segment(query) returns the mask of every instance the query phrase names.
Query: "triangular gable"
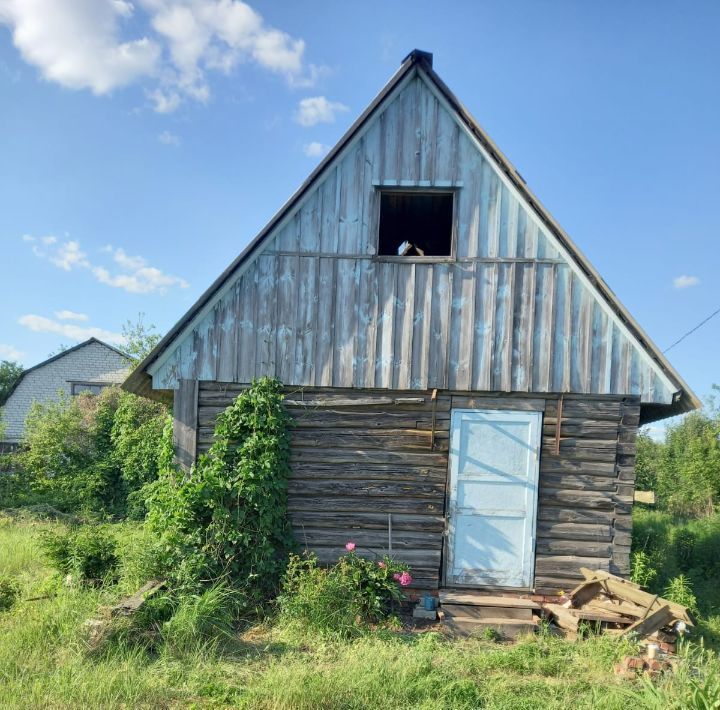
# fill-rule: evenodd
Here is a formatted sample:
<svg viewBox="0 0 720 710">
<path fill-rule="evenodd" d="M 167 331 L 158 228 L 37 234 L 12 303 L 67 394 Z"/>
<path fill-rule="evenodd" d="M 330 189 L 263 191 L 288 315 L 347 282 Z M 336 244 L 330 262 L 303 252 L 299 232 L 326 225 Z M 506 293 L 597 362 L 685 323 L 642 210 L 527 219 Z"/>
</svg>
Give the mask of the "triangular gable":
<svg viewBox="0 0 720 710">
<path fill-rule="evenodd" d="M 322 239 L 322 219 L 329 218 L 328 203 L 345 199 L 332 184 L 342 170 L 347 182 L 357 181 L 357 188 L 403 181 L 416 187 L 449 185 L 479 196 L 477 223 L 461 225 L 467 237 L 458 256 L 472 261 L 472 269 L 438 266 L 427 287 L 448 290 L 448 315 L 468 320 L 468 306 L 487 308 L 488 294 L 513 289 L 539 305 L 532 314 L 502 313 L 498 298 L 495 313 L 483 321 L 493 332 L 477 332 L 481 314 L 474 311 L 470 329 L 459 327 L 456 344 L 450 343 L 446 357 L 424 366 L 449 369 L 448 377 L 437 382 L 420 370 L 368 381 L 374 364 L 358 363 L 358 353 L 368 346 L 366 335 L 354 335 L 355 351 L 331 385 L 418 388 L 435 385 L 461 389 L 490 389 L 532 391 L 588 391 L 642 394 L 643 400 L 681 411 L 697 407 L 697 399 L 642 332 L 586 260 L 528 190 L 521 178 L 439 79 L 422 53 L 414 53 L 371 105 L 282 210 L 148 356 L 126 383 L 127 388 L 149 394 L 149 374 L 153 376 L 155 389 L 173 388 L 179 377 L 231 380 L 238 376 L 237 367 L 227 363 L 228 330 L 269 327 L 277 338 L 273 366 L 278 354 L 292 359 L 296 352 L 285 351 L 278 330 L 302 330 L 302 323 L 280 322 L 268 326 L 257 311 L 244 312 L 253 289 L 268 289 L 258 300 L 283 299 L 283 277 L 286 285 L 308 276 L 297 271 L 279 273 L 293 254 L 346 254 L 367 257 L 373 246 L 367 243 L 369 205 L 342 213 L 333 231 L 334 244 Z M 513 334 L 502 330 L 527 327 L 529 316 L 540 335 L 527 338 L 527 348 L 552 354 L 552 358 L 578 359 L 579 364 L 543 363 L 529 351 L 487 357 L 494 346 L 502 350 Z M 333 284 L 348 298 L 370 270 L 365 263 L 340 267 L 353 271 Z M 402 307 L 392 306 L 392 313 L 378 312 L 381 331 L 384 317 L 401 318 L 397 325 L 412 328 L 412 314 L 402 311 L 410 301 L 393 293 L 390 300 L 401 301 Z M 453 129 L 430 126 L 426 134 L 437 143 L 422 150 L 414 133 L 434 122 L 452 123 Z M 290 384 L 313 384 L 300 368 L 278 372 Z M 418 119 L 415 132 L 391 122 L 404 121 L 411 111 L 427 113 Z M 372 352 L 398 360 L 398 354 L 377 344 L 383 333 L 375 332 Z M 418 160 L 447 161 L 446 167 L 402 165 L 417 154 Z M 319 284 L 323 263 L 302 262 Z M 398 146 L 383 145 L 377 126 L 385 120 L 384 138 L 397 136 Z M 241 358 L 261 358 L 257 344 Z M 318 244 L 301 243 L 305 234 L 318 235 Z M 564 318 L 568 327 L 563 331 L 552 319 Z M 542 295 L 544 285 L 552 289 L 552 301 Z M 469 345 L 477 362 L 465 362 Z M 394 271 L 383 266 L 379 282 Z M 327 313 L 324 328 L 332 326 L 333 314 Z M 519 253 L 531 267 L 516 264 Z M 355 148 L 363 140 L 365 155 Z M 346 195 L 354 193 L 343 181 Z M 680 391 L 682 402 L 672 402 Z M 427 278 L 425 267 L 416 270 Z M 401 161 L 388 167 L 387 160 Z M 456 160 L 457 150 L 466 156 Z"/>
</svg>

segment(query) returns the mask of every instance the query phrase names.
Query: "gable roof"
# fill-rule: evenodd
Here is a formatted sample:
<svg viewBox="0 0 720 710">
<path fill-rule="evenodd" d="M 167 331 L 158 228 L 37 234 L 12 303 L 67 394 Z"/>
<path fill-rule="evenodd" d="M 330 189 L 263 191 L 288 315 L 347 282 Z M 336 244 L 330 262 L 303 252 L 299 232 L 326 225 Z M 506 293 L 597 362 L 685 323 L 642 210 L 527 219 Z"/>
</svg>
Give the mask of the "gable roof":
<svg viewBox="0 0 720 710">
<path fill-rule="evenodd" d="M 105 347 L 131 362 L 132 358 L 121 350 L 109 344 L 94 337 L 92 337 L 76 345 L 66 349 L 31 367 L 23 371 L 20 376 L 9 391 L 3 401 L 0 401 L 0 405 L 4 405 L 19 385 L 26 375 L 68 355 L 69 354 L 94 343 Z"/>
<path fill-rule="evenodd" d="M 443 98 L 457 118 L 488 155 L 498 170 L 502 172 L 550 234 L 560 243 L 574 264 L 635 340 L 638 347 L 669 381 L 677 393 L 676 399 L 671 406 L 659 405 L 650 418 L 658 418 L 691 410 L 700 407 L 701 403 L 677 372 L 644 332 L 570 238 L 529 189 L 523 178 L 434 71 L 432 67 L 432 55 L 415 49 L 403 61 L 398 71 L 300 187 L 247 247 L 214 282 L 132 373 L 123 385 L 124 389 L 148 396 L 159 397 L 160 391 L 153 392 L 149 369 L 166 355 L 173 343 L 191 330 L 241 268 L 260 250 L 265 241 L 305 197 L 335 160 L 385 103 L 396 88 L 413 72 L 418 72 Z"/>
</svg>

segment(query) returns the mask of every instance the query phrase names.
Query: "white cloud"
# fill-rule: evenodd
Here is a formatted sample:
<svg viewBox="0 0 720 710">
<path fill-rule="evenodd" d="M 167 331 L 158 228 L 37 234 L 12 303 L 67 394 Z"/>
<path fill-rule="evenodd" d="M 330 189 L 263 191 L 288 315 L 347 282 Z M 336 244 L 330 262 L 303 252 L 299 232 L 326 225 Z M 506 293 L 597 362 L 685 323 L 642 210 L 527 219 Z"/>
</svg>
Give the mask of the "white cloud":
<svg viewBox="0 0 720 710">
<path fill-rule="evenodd" d="M 157 112 L 168 113 L 176 109 L 184 99 L 207 101 L 210 95 L 207 75 L 209 71 L 231 72 L 239 63 L 252 62 L 266 70 L 284 76 L 291 86 L 311 86 L 322 69 L 304 62 L 305 42 L 266 24 L 261 15 L 242 0 L 137 0 L 135 5 L 123 0 L 0 0 L 0 23 L 11 27 L 14 43 L 26 62 L 38 68 L 45 78 L 72 89 L 89 89 L 99 96 L 139 81 L 152 81 L 154 86 L 146 91 Z M 139 25 L 148 28 L 134 37 L 126 37 Z M 138 15 L 131 25 L 128 21 L 134 13 Z"/>
<path fill-rule="evenodd" d="M 0 343 L 0 359 L 15 361 L 20 361 L 24 357 L 24 353 L 13 346 L 5 344 Z"/>
<path fill-rule="evenodd" d="M 88 321 L 89 319 L 88 315 L 81 313 L 76 312 L 69 310 L 65 309 L 63 310 L 55 311 L 54 314 L 57 319 L 60 320 Z"/>
<path fill-rule="evenodd" d="M 126 41 L 120 39 L 120 23 L 131 15 L 134 7 L 128 2 L 116 0 L 0 0 L 0 22 L 9 25 L 12 29 L 14 43 L 26 62 L 39 68 L 45 78 L 72 89 L 88 89 L 99 95 L 129 84 L 155 71 L 161 55 L 161 45 L 147 37 Z"/>
<path fill-rule="evenodd" d="M 682 289 L 698 285 L 700 283 L 700 279 L 696 276 L 686 275 L 682 275 L 673 279 L 673 284 L 676 289 Z"/>
<path fill-rule="evenodd" d="M 179 136 L 170 132 L 166 130 L 158 135 L 158 139 L 162 144 L 168 145 L 179 146 L 181 141 Z"/>
<path fill-rule="evenodd" d="M 111 266 L 93 263 L 81 248 L 78 240 L 68 240 L 55 246 L 55 242 L 46 243 L 46 248 L 33 243 L 33 253 L 40 258 L 46 259 L 60 268 L 69 272 L 79 269 L 88 271 L 101 283 L 133 293 L 143 294 L 156 293 L 164 293 L 171 287 L 187 288 L 189 284 L 184 278 L 164 273 L 159 269 L 150 265 L 142 256 L 130 256 L 121 248 L 115 248 L 109 245 L 100 252 L 111 255 L 115 266 L 114 272 L 110 270 Z"/>
<path fill-rule="evenodd" d="M 78 342 L 85 340 L 91 337 L 95 337 L 101 340 L 121 345 L 124 341 L 122 334 L 90 326 L 85 327 L 67 323 L 59 322 L 46 317 L 32 314 L 28 314 L 20 317 L 18 323 L 23 326 L 34 332 L 54 333 Z"/>
<path fill-rule="evenodd" d="M 319 142 L 311 142 L 303 145 L 303 151 L 306 156 L 311 157 L 318 157 L 323 156 L 330 150 L 330 146 L 323 144 Z"/>
<path fill-rule="evenodd" d="M 310 127 L 320 123 L 333 123 L 337 113 L 348 111 L 348 107 L 341 103 L 329 101 L 326 97 L 322 96 L 305 98 L 301 100 L 295 115 L 296 122 L 303 126 Z"/>
</svg>

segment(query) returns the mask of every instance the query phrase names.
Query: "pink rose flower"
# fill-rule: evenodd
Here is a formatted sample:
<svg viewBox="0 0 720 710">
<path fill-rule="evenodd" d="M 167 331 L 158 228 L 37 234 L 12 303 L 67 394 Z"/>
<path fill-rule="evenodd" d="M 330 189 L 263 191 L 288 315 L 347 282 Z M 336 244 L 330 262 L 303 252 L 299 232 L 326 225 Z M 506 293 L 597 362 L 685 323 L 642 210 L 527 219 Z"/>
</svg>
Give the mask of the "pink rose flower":
<svg viewBox="0 0 720 710">
<path fill-rule="evenodd" d="M 380 568 L 384 569 L 388 566 L 382 561 L 380 561 L 377 563 Z"/>
<path fill-rule="evenodd" d="M 350 552 L 354 551 L 356 546 L 354 542 L 347 542 L 345 546 L 345 549 L 349 552 Z"/>
<path fill-rule="evenodd" d="M 412 582 L 412 578 L 409 572 L 405 571 L 400 575 L 398 580 L 401 586 L 405 587 L 409 586 Z"/>
<path fill-rule="evenodd" d="M 396 581 L 400 581 L 401 575 L 400 573 L 396 573 L 394 574 L 393 575 L 393 579 Z"/>
</svg>

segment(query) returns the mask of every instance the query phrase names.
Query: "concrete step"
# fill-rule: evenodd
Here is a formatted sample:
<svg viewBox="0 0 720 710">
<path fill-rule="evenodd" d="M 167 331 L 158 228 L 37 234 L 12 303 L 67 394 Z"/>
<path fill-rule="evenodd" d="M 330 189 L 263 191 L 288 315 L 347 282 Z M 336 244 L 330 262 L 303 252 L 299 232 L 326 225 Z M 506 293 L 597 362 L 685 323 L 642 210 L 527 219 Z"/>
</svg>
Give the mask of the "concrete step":
<svg viewBox="0 0 720 710">
<path fill-rule="evenodd" d="M 489 595 L 480 593 L 466 592 L 455 592 L 442 589 L 439 593 L 439 600 L 441 605 L 452 604 L 471 606 L 509 608 L 524 608 L 534 610 L 540 610 L 540 605 L 533 600 L 520 597 L 497 595 Z"/>
<path fill-rule="evenodd" d="M 536 632 L 537 624 L 531 621 L 505 618 L 489 618 L 479 619 L 467 617 L 446 617 L 443 621 L 443 630 L 450 635 L 459 636 L 481 636 L 486 630 L 491 629 L 499 634 L 503 639 L 510 640 L 516 639 L 521 635 Z"/>
<path fill-rule="evenodd" d="M 453 604 L 443 603 L 441 607 L 446 616 L 455 618 L 500 619 L 500 618 L 532 621 L 533 617 L 533 608 L 527 607 L 513 607 L 481 606 L 461 604 Z"/>
</svg>

